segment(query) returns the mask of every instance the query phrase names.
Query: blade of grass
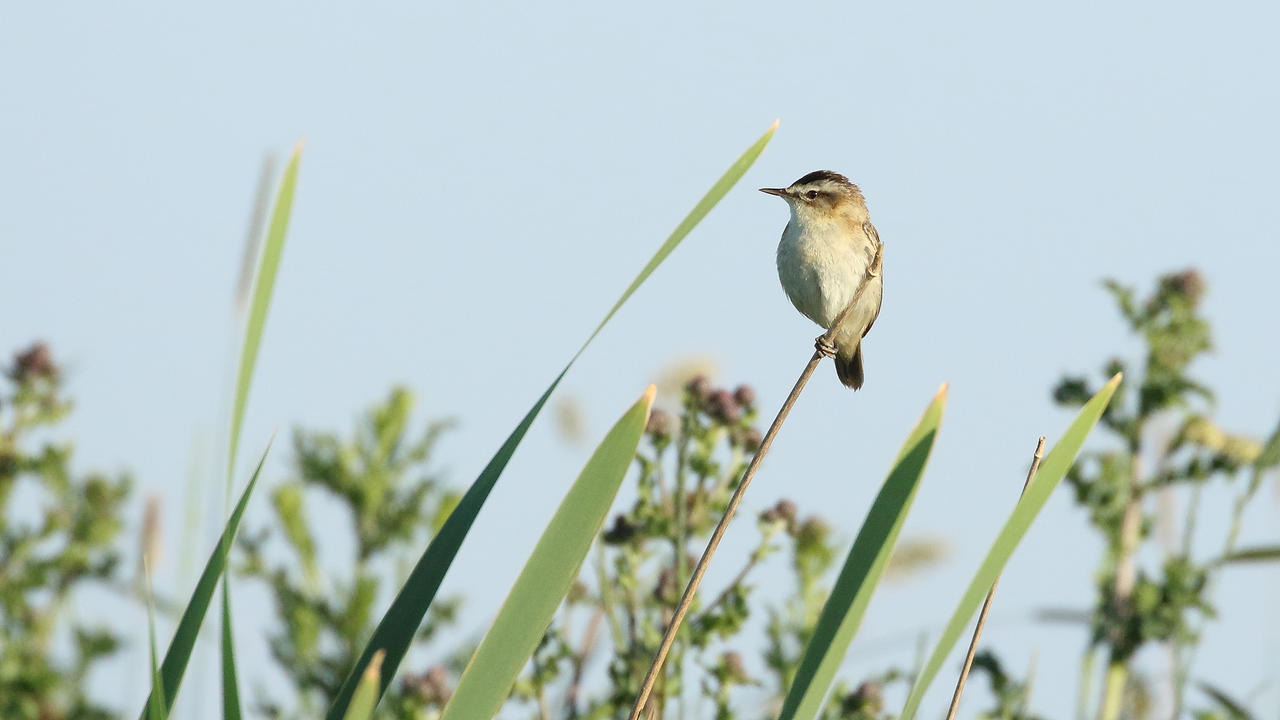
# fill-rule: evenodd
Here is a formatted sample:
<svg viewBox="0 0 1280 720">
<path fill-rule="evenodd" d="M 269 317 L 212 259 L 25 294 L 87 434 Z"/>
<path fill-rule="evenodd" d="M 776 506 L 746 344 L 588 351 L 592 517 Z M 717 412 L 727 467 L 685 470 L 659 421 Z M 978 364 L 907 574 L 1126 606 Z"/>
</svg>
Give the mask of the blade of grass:
<svg viewBox="0 0 1280 720">
<path fill-rule="evenodd" d="M 254 279 L 254 286 L 248 321 L 246 325 L 235 389 L 228 449 L 226 495 L 229 503 L 242 425 L 255 366 L 289 223 L 303 143 L 299 142 L 294 148 L 277 192 L 264 245 Z M 230 576 L 223 579 L 222 606 L 221 660 L 224 720 L 241 720 L 241 712 L 235 663 L 234 640 L 230 606 Z M 224 557 L 230 551 L 228 546 L 223 548 Z"/>
<path fill-rule="evenodd" d="M 363 673 L 350 705 L 343 720 L 369 720 L 372 716 L 379 697 L 378 688 L 381 676 L 381 668 L 384 655 L 383 651 L 377 651 Z"/>
<path fill-rule="evenodd" d="M 1214 561 L 1213 565 L 1219 565 L 1256 562 L 1270 562 L 1280 560 L 1280 546 L 1261 546 L 1237 550 L 1222 556 Z"/>
<path fill-rule="evenodd" d="M 176 696 L 197 638 L 200 627 L 211 603 L 216 586 L 226 566 L 227 552 L 238 530 L 245 508 L 257 482 L 269 449 L 268 445 L 226 525 L 219 541 L 216 545 L 184 610 L 160 669 L 162 698 L 166 698 L 171 702 Z M 139 718 L 147 720 L 147 712 L 145 708 Z M 152 698 L 149 694 L 148 707 Z"/>
<path fill-rule="evenodd" d="M 259 349 L 290 218 L 303 142 L 299 141 L 292 152 L 279 187 L 256 276 L 248 321 L 246 325 L 236 385 L 229 440 L 228 477 L 233 475 L 244 414 Z"/>
<path fill-rule="evenodd" d="M 1118 373 L 1085 405 L 1059 441 L 1044 459 L 1035 482 L 1020 499 L 967 588 L 923 670 L 914 682 L 899 720 L 912 720 L 925 693 L 949 652 L 965 630 L 968 622 L 1052 492 L 1071 466 L 1085 439 L 1099 419 L 1120 381 L 1121 377 Z"/>
<path fill-rule="evenodd" d="M 222 601 L 221 608 L 222 612 L 221 657 L 224 720 L 241 720 L 241 713 L 232 629 L 229 584 L 229 577 L 224 578 L 221 596 Z"/>
<path fill-rule="evenodd" d="M 1230 696 L 1220 689 L 1206 682 L 1200 680 L 1197 684 L 1201 690 L 1213 700 L 1226 712 L 1229 720 L 1254 720 L 1254 716 L 1246 709 L 1244 705 Z"/>
<path fill-rule="evenodd" d="M 351 670 L 326 715 L 326 720 L 340 720 L 344 715 L 360 677 L 376 650 L 386 650 L 380 693 L 390 684 L 450 565 L 472 524 L 515 450 L 553 392 L 577 359 L 624 303 L 658 266 L 739 180 L 759 156 L 777 128 L 777 121 L 735 161 L 681 222 L 628 287 L 584 343 L 507 438 L 464 495 L 441 529 L 433 538 L 372 635 L 359 660 Z"/>
<path fill-rule="evenodd" d="M 1000 578 L 998 573 L 986 596 L 978 616 L 965 659 L 960 672 L 947 715 L 945 720 L 954 720 L 957 713 L 960 700 L 975 659 L 977 648 L 988 616 L 993 603 L 994 597 Z M 1042 459 L 1046 440 L 1045 436 L 1039 436 L 1022 492 L 1033 482 Z M 1031 682 L 1029 673 L 1025 692 L 1022 696 L 1022 701 L 1025 705 L 1029 697 Z"/>
<path fill-rule="evenodd" d="M 871 597 L 881 578 L 917 490 L 941 422 L 946 400 L 947 385 L 943 384 L 908 437 L 869 511 L 819 618 L 783 704 L 779 720 L 818 718 L 825 696 L 859 626 Z"/>
<path fill-rule="evenodd" d="M 149 567 L 144 568 L 146 583 L 146 605 L 149 635 L 150 666 L 152 685 L 152 692 L 149 697 L 146 710 L 149 720 L 164 720 L 168 714 L 167 702 L 162 683 L 157 660 L 157 649 L 154 616 L 154 607 L 151 576 Z"/>
<path fill-rule="evenodd" d="M 579 568 L 602 525 L 639 444 L 657 388 L 650 386 L 639 400 L 618 420 L 592 455 L 544 531 L 488 631 L 466 667 L 444 711 L 442 720 L 465 720 L 494 717 L 506 699 L 520 671 L 531 656 L 577 576 Z"/>
</svg>

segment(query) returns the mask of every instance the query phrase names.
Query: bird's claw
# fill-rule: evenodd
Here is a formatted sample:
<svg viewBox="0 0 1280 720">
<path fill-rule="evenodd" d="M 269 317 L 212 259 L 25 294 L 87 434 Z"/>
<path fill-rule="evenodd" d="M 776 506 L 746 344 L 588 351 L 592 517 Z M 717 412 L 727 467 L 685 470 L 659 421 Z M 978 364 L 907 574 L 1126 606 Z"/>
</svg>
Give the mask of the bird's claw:
<svg viewBox="0 0 1280 720">
<path fill-rule="evenodd" d="M 815 339 L 815 348 L 822 356 L 830 358 L 836 356 L 836 348 L 833 342 L 827 338 L 825 334 Z"/>
</svg>

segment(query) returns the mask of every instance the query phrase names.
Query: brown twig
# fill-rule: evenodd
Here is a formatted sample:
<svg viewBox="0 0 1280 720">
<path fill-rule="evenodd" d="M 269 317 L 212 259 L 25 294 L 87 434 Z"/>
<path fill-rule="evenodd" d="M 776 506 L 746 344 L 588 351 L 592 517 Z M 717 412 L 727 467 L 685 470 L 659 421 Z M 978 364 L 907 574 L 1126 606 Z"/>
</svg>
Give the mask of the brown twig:
<svg viewBox="0 0 1280 720">
<path fill-rule="evenodd" d="M 713 532 L 703 553 L 695 567 L 664 634 L 661 642 L 640 689 L 628 720 L 638 720 L 644 710 L 675 639 L 712 557 L 737 510 L 744 494 L 779 430 L 805 386 L 825 355 L 821 350 L 816 349 L 768 430 L 733 494 L 723 515 Z M 870 270 L 861 280 L 851 300 L 825 333 L 817 340 L 815 346 L 830 345 L 837 330 L 855 307 L 872 278 L 879 276 L 882 269 L 883 244 L 877 247 Z"/>
<path fill-rule="evenodd" d="M 598 607 L 593 613 L 584 632 L 582 641 L 578 652 L 571 662 L 573 670 L 571 684 L 566 696 L 566 702 L 568 717 L 572 720 L 578 717 L 577 705 L 582 685 L 583 673 L 586 661 L 594 646 L 600 626 L 605 617 L 605 611 Z"/>
<path fill-rule="evenodd" d="M 1000 578 L 998 573 L 987 595 L 982 606 L 959 678 L 950 705 L 946 720 L 954 720 L 958 709 L 959 701 L 972 665 L 976 653 L 976 649 L 988 615 Z M 1022 491 L 1023 495 L 1033 481 L 1036 475 L 1043 456 L 1046 438 L 1042 435 L 1038 441 L 1031 465 Z"/>
</svg>

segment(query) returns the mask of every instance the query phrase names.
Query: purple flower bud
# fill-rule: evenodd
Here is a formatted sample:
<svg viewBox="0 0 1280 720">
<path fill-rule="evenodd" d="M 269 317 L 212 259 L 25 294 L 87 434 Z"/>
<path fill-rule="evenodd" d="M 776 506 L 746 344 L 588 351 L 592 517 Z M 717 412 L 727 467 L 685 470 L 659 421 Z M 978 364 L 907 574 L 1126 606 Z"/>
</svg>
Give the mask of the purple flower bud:
<svg viewBox="0 0 1280 720">
<path fill-rule="evenodd" d="M 651 410 L 645 429 L 646 433 L 656 438 L 667 438 L 671 436 L 672 426 L 672 419 L 669 413 L 659 408 L 655 408 Z"/>
<path fill-rule="evenodd" d="M 725 390 L 717 390 L 712 394 L 707 403 L 707 411 L 715 419 L 726 424 L 732 424 L 741 418 L 742 411 L 730 393 Z"/>
<path fill-rule="evenodd" d="M 19 384 L 40 379 L 56 379 L 59 373 L 57 366 L 53 362 L 52 355 L 48 345 L 42 342 L 37 342 L 27 349 L 15 355 L 12 376 Z"/>
<path fill-rule="evenodd" d="M 698 401 L 701 402 L 706 400 L 710 393 L 711 389 L 710 383 L 707 377 L 703 375 L 697 375 L 688 381 L 686 385 L 686 391 Z"/>
</svg>

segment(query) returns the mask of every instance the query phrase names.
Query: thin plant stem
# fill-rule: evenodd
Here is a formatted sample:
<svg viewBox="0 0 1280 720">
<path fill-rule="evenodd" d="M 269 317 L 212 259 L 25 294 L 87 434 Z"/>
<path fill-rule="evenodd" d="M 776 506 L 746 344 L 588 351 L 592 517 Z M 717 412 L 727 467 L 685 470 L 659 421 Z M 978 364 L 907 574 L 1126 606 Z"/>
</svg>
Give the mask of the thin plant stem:
<svg viewBox="0 0 1280 720">
<path fill-rule="evenodd" d="M 733 494 L 702 555 L 694 568 L 679 602 L 676 607 L 640 689 L 628 720 L 638 720 L 645 708 L 681 625 L 690 606 L 711 559 L 737 510 L 748 486 L 781 427 L 802 391 L 825 355 L 821 350 L 816 349 L 768 430 Z M 863 276 L 851 300 L 825 333 L 818 340 L 815 345 L 830 345 L 838 329 L 857 304 L 872 278 L 881 275 L 884 248 L 882 244 L 877 247 L 870 271 Z"/>
<path fill-rule="evenodd" d="M 597 606 L 593 612 L 584 631 L 578 652 L 572 659 L 572 680 L 565 697 L 566 716 L 571 720 L 575 720 L 579 717 L 578 704 L 581 692 L 584 670 L 587 660 L 593 651 L 600 627 L 606 615 L 605 611 Z"/>
<path fill-rule="evenodd" d="M 769 549 L 769 543 L 771 539 L 771 534 L 765 534 L 760 544 L 752 554 L 747 562 L 735 577 L 707 607 L 707 611 L 713 610 L 726 601 L 735 588 L 742 584 L 750 573 L 766 555 Z"/>
<path fill-rule="evenodd" d="M 1080 668 L 1080 677 L 1077 700 L 1077 720 L 1088 720 L 1088 708 L 1091 704 L 1094 667 L 1097 648 L 1092 646 L 1086 649 L 1082 656 Z"/>
<path fill-rule="evenodd" d="M 998 573 L 983 603 L 953 695 L 946 720 L 954 720 L 957 712 L 960 699 L 973 663 L 978 643 L 986 622 L 1000 578 Z M 1033 481 L 1038 471 L 1043 456 L 1046 438 L 1040 435 L 1022 491 L 1023 495 Z"/>
<path fill-rule="evenodd" d="M 1224 558 L 1234 551 L 1241 530 L 1244 511 L 1261 485 L 1263 474 L 1256 466 L 1252 471 L 1249 483 L 1245 491 L 1236 497 L 1232 511 L 1231 522 L 1222 552 Z M 1198 647 L 1198 643 L 1191 643 L 1175 655 L 1174 692 L 1174 706 L 1176 713 L 1181 714 L 1185 700 L 1185 690 L 1188 678 Z M 1211 597 L 1216 572 L 1207 575 L 1203 596 L 1207 602 Z M 1207 621 L 1202 620 L 1196 632 L 1201 634 Z M 1201 487 L 1197 484 L 1196 491 Z"/>
<path fill-rule="evenodd" d="M 1133 448 L 1132 471 L 1129 480 L 1129 495 L 1122 518 L 1113 592 L 1116 607 L 1125 613 L 1131 613 L 1131 597 L 1137 578 L 1136 553 L 1141 537 L 1143 490 L 1139 483 L 1141 445 L 1135 442 Z M 1119 718 L 1128 674 L 1127 659 L 1120 656 L 1112 646 L 1104 682 L 1100 708 L 1098 714 L 1099 720 L 1115 720 Z"/>
</svg>

